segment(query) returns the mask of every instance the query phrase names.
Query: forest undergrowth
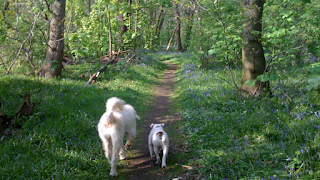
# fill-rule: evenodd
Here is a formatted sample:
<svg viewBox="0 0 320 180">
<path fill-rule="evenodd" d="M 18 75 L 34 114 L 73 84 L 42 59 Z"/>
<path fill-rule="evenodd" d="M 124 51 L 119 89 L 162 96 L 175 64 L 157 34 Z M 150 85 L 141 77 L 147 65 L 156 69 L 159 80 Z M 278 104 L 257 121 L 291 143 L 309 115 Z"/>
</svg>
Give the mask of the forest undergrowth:
<svg viewBox="0 0 320 180">
<path fill-rule="evenodd" d="M 189 164 L 196 167 L 190 172 L 194 177 L 208 179 L 318 179 L 320 175 L 320 155 L 319 150 L 320 146 L 320 110 L 319 106 L 308 102 L 306 86 L 306 76 L 309 72 L 308 63 L 298 67 L 289 65 L 274 66 L 273 73 L 279 78 L 271 83 L 273 97 L 242 97 L 232 83 L 231 76 L 224 67 L 214 63 L 206 70 L 199 68 L 201 64 L 194 57 L 183 59 L 179 73 L 179 91 L 183 122 L 183 131 L 188 137 L 189 145 L 194 153 L 195 158 Z M 236 82 L 240 87 L 241 73 L 240 69 L 231 69 L 232 74 L 236 77 Z"/>
<path fill-rule="evenodd" d="M 187 165 L 191 167 L 186 177 L 192 179 L 318 179 L 320 175 L 320 155 L 319 151 L 320 135 L 320 106 L 308 102 L 305 78 L 308 71 L 307 65 L 299 67 L 287 66 L 275 67 L 274 71 L 279 78 L 271 83 L 273 98 L 257 97 L 252 98 L 241 96 L 232 83 L 231 76 L 224 66 L 217 63 L 210 64 L 207 69 L 202 69 L 195 56 L 187 53 L 153 53 L 142 57 L 140 61 L 134 62 L 128 67 L 114 65 L 101 74 L 97 82 L 85 88 L 86 79 L 79 78 L 94 72 L 101 65 L 95 64 L 82 64 L 66 66 L 62 77 L 55 79 L 49 79 L 19 75 L 1 76 L 0 81 L 0 95 L 3 112 L 12 118 L 19 106 L 25 93 L 31 93 L 31 101 L 35 102 L 34 114 L 29 118 L 15 121 L 15 130 L 7 130 L 6 135 L 1 138 L 0 151 L 0 175 L 2 179 L 93 179 L 110 178 L 108 171 L 110 167 L 108 161 L 104 158 L 100 140 L 97 134 L 96 127 L 98 121 L 105 108 L 105 102 L 109 97 L 116 96 L 126 100 L 130 104 L 134 106 L 140 116 L 144 117 L 153 97 L 152 87 L 158 79 L 158 74 L 167 68 L 161 60 L 169 60 L 179 64 L 180 68 L 177 73 L 178 82 L 174 99 L 182 112 L 181 133 L 185 134 L 190 152 L 193 158 L 189 158 Z M 236 83 L 240 85 L 241 69 L 230 69 L 236 78 Z M 120 161 L 119 168 L 119 175 L 126 165 Z"/>
</svg>

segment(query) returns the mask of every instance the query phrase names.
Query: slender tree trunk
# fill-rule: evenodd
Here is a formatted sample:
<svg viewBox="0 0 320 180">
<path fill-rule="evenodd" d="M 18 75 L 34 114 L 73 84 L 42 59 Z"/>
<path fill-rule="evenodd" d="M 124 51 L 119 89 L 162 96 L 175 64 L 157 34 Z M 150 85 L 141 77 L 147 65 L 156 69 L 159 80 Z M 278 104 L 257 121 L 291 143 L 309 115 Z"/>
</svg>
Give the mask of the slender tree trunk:
<svg viewBox="0 0 320 180">
<path fill-rule="evenodd" d="M 45 76 L 48 78 L 58 77 L 61 75 L 62 67 L 63 56 L 64 44 L 64 28 L 65 8 L 66 0 L 54 0 L 52 11 L 53 12 L 52 17 L 50 23 L 50 28 L 49 37 L 48 48 L 46 54 L 46 58 L 44 63 L 42 67 L 39 72 L 40 77 L 41 76 Z"/>
<path fill-rule="evenodd" d="M 193 19 L 195 10 L 195 6 L 193 3 L 192 7 L 190 7 L 186 13 L 188 16 L 186 30 L 185 42 L 185 46 L 182 48 L 185 50 L 187 50 L 190 45 L 191 37 L 192 30 L 193 24 Z"/>
<path fill-rule="evenodd" d="M 124 48 L 123 41 L 122 36 L 123 38 L 124 33 L 128 31 L 128 27 L 125 24 L 125 19 L 123 13 L 119 11 L 118 13 L 119 13 L 117 17 L 117 18 L 119 25 L 120 33 L 117 34 L 117 44 L 118 42 L 117 50 L 121 49 L 120 50 Z M 119 3 L 121 3 L 121 0 L 118 0 Z"/>
<path fill-rule="evenodd" d="M 182 51 L 182 46 L 180 32 L 181 34 L 181 13 L 180 15 L 178 4 L 176 4 L 176 13 L 177 17 L 176 19 L 177 23 L 176 38 L 177 47 L 177 51 Z"/>
<path fill-rule="evenodd" d="M 242 41 L 243 45 L 242 52 L 242 72 L 241 89 L 251 95 L 255 96 L 265 92 L 269 92 L 269 83 L 265 82 L 263 83 L 259 80 L 252 86 L 244 82 L 255 80 L 257 77 L 265 72 L 266 65 L 263 48 L 261 43 L 262 25 L 262 20 L 263 6 L 265 2 L 264 0 L 245 0 L 244 7 L 244 16 L 245 20 L 243 25 L 242 34 Z"/>
<path fill-rule="evenodd" d="M 136 54 L 137 39 L 138 36 L 137 33 L 138 28 L 137 30 L 138 26 L 137 28 L 138 25 L 137 23 L 138 21 L 138 11 L 139 13 L 138 8 L 137 9 L 136 7 L 135 16 L 136 14 L 135 19 L 135 23 L 134 30 L 135 34 L 134 41 L 133 50 L 134 48 L 134 54 Z M 138 7 L 139 4 L 139 0 L 135 0 L 136 5 L 137 8 Z"/>
<path fill-rule="evenodd" d="M 123 49 L 124 45 L 123 47 L 123 42 L 122 38 L 124 34 L 128 29 L 126 25 L 124 25 L 125 20 L 124 19 L 122 12 L 121 14 L 119 14 L 117 18 L 120 25 L 120 34 L 119 32 L 117 36 L 118 44 L 118 49 Z"/>
<path fill-rule="evenodd" d="M 164 21 L 164 11 L 162 6 L 160 7 L 161 9 L 159 15 L 156 19 L 155 33 L 156 37 L 155 39 L 154 37 L 154 41 L 153 44 L 160 44 L 159 39 L 160 41 L 160 35 L 161 31 Z"/>
<path fill-rule="evenodd" d="M 111 25 L 110 18 L 110 14 L 108 6 L 108 3 L 106 6 L 107 11 L 108 25 L 109 42 L 109 54 L 112 59 L 112 42 L 113 44 L 112 39 L 112 34 Z"/>
<path fill-rule="evenodd" d="M 174 35 L 175 35 L 179 25 L 179 23 L 175 28 L 172 34 L 171 35 L 171 36 L 166 49 L 166 51 L 167 53 L 169 49 L 172 41 L 174 37 Z"/>
<path fill-rule="evenodd" d="M 10 9 L 9 8 L 9 1 L 8 0 L 4 0 L 3 7 L 2 8 L 2 12 L 4 16 L 6 14 L 6 10 Z"/>
</svg>

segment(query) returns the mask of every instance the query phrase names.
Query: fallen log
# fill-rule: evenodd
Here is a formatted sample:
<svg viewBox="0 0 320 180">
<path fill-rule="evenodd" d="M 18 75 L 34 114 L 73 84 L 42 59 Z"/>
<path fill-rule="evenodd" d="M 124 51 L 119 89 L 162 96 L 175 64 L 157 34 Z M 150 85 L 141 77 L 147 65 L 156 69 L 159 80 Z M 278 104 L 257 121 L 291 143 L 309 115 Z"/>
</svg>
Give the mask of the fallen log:
<svg viewBox="0 0 320 180">
<path fill-rule="evenodd" d="M 103 56 L 97 59 L 102 63 L 109 62 L 111 60 L 115 57 L 119 57 L 117 56 L 130 52 L 129 50 L 124 51 L 120 51 L 120 50 L 116 52 L 112 52 L 111 56 L 110 54 L 108 54 Z"/>
<path fill-rule="evenodd" d="M 127 65 L 131 60 L 132 59 L 137 55 L 135 54 L 133 55 L 132 56 L 132 57 L 127 60 L 124 65 L 125 68 Z"/>
<path fill-rule="evenodd" d="M 113 64 L 117 63 L 118 59 L 119 58 L 115 58 L 109 61 L 103 66 L 95 73 L 92 75 L 90 75 L 90 79 L 88 81 L 85 85 L 86 88 L 89 84 L 90 84 L 97 79 L 101 72 L 105 70 L 109 64 Z"/>
</svg>

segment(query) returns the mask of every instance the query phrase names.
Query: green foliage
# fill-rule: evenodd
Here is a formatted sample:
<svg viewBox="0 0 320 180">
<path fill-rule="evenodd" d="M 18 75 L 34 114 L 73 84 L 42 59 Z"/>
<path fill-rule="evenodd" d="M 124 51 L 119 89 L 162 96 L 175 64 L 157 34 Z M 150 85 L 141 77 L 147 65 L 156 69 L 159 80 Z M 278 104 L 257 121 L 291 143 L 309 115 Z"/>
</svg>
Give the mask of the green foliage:
<svg viewBox="0 0 320 180">
<path fill-rule="evenodd" d="M 254 80 L 248 80 L 244 83 L 250 85 L 250 86 L 254 86 L 257 81 L 264 82 L 273 81 L 273 82 L 279 79 L 280 77 L 275 74 L 271 73 L 265 73 L 260 75 Z"/>
<path fill-rule="evenodd" d="M 198 55 L 200 59 L 209 59 L 206 61 L 202 61 L 202 67 L 211 67 L 217 63 L 228 65 L 234 65 L 238 64 L 241 46 L 241 38 L 240 36 L 242 24 L 241 7 L 238 1 L 232 1 L 232 3 L 229 1 L 219 1 L 219 3 L 214 3 L 211 1 L 203 1 L 200 5 L 206 8 L 206 11 L 201 11 L 194 17 L 202 20 L 198 21 L 194 21 L 193 27 L 193 31 L 191 44 L 192 50 Z"/>
<path fill-rule="evenodd" d="M 34 66 L 39 67 L 43 62 L 45 58 L 46 44 L 47 44 L 46 40 L 45 33 L 48 29 L 47 22 L 41 20 L 42 15 L 47 15 L 46 12 L 41 13 L 45 9 L 45 4 L 38 1 L 36 1 L 32 4 L 28 2 L 21 3 L 21 8 L 20 6 L 20 2 L 13 1 L 9 1 L 9 7 L 6 9 L 2 9 L 2 12 L 0 16 L 0 26 L 1 24 L 0 33 L 1 31 L 0 40 L 1 44 L 0 45 L 0 63 L 1 69 L 0 74 L 3 70 L 7 70 L 10 66 L 14 65 L 11 70 L 11 72 L 16 73 L 25 73 L 34 70 L 31 64 L 27 60 L 29 57 L 32 62 Z M 24 41 L 24 45 L 21 51 L 18 55 L 18 51 L 23 43 Z M 12 61 L 15 59 L 16 57 L 16 61 Z M 4 4 L 3 2 L 0 4 Z"/>
<path fill-rule="evenodd" d="M 320 73 L 319 66 L 320 68 L 320 63 L 314 63 L 316 64 L 312 64 L 309 68 L 310 70 L 310 74 L 307 80 L 308 86 L 307 84 L 306 88 L 308 91 L 307 96 L 309 97 L 309 101 L 312 103 L 316 103 L 319 104 L 320 102 Z"/>
<path fill-rule="evenodd" d="M 319 40 L 319 28 L 315 25 L 320 19 L 315 13 L 319 7 L 319 0 L 311 2 L 313 3 L 308 3 L 308 1 L 286 1 L 269 1 L 265 4 L 264 15 L 263 14 L 264 19 L 263 42 L 265 46 L 266 53 L 266 57 L 277 55 L 277 57 L 273 64 L 287 63 L 291 63 L 294 65 L 301 65 L 311 56 L 317 55 L 319 50 L 318 42 Z"/>
</svg>

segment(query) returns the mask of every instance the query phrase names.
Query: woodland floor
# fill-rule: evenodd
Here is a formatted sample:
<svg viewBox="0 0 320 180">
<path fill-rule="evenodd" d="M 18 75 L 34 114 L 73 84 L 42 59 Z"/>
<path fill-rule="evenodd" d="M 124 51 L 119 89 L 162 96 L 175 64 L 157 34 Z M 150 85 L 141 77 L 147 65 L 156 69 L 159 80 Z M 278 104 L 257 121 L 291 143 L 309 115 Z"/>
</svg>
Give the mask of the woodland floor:
<svg viewBox="0 0 320 180">
<path fill-rule="evenodd" d="M 150 105 L 150 112 L 148 116 L 141 119 L 137 126 L 138 133 L 137 137 L 131 149 L 128 153 L 127 167 L 119 167 L 122 168 L 128 168 L 125 170 L 125 175 L 126 179 L 135 180 L 145 180 L 149 179 L 156 180 L 165 179 L 167 180 L 176 178 L 180 180 L 184 179 L 186 167 L 182 165 L 188 161 L 185 158 L 188 154 L 183 145 L 183 139 L 179 129 L 179 123 L 181 123 L 181 119 L 180 114 L 171 110 L 174 106 L 172 100 L 169 98 L 173 93 L 176 82 L 175 77 L 176 79 L 175 73 L 177 66 L 169 62 L 165 62 L 168 64 L 168 68 L 162 78 L 160 83 L 155 85 L 155 102 Z M 148 136 L 151 129 L 150 126 L 151 123 L 165 123 L 164 129 L 169 136 L 170 142 L 169 154 L 167 160 L 167 168 L 163 169 L 150 158 L 148 146 Z"/>
</svg>

